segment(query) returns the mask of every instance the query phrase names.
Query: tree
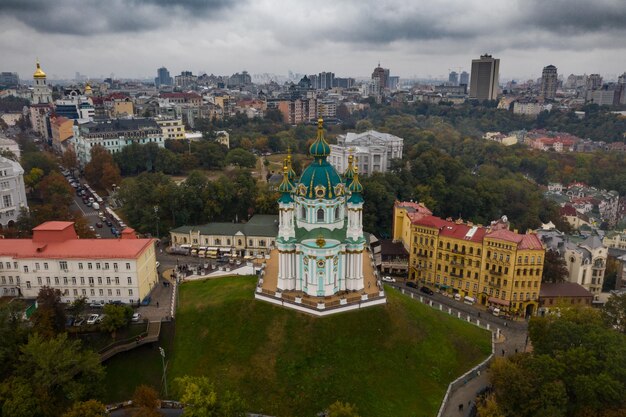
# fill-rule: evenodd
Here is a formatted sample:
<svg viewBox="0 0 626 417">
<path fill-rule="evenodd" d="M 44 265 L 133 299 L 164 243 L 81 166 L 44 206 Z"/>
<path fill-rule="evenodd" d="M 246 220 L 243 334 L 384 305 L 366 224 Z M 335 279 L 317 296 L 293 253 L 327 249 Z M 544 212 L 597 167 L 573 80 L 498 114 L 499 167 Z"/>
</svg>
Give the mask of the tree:
<svg viewBox="0 0 626 417">
<path fill-rule="evenodd" d="M 104 306 L 104 312 L 105 316 L 102 321 L 100 327 L 104 330 L 111 333 L 113 339 L 116 339 L 116 330 L 127 325 L 128 325 L 133 313 L 132 307 L 125 305 L 120 305 L 108 304 Z"/>
<path fill-rule="evenodd" d="M 84 170 L 86 179 L 88 180 L 90 184 L 100 190 L 109 190 L 112 188 L 112 184 L 119 184 L 121 181 L 120 169 L 115 162 L 111 154 L 103 147 L 98 144 L 91 149 L 90 153 L 91 157 L 90 162 L 86 165 Z"/>
<path fill-rule="evenodd" d="M 98 401 L 93 399 L 88 401 L 77 402 L 72 405 L 70 409 L 65 412 L 61 417 L 106 417 L 107 415 L 105 405 Z"/>
<path fill-rule="evenodd" d="M 178 387 L 180 394 L 180 401 L 185 404 L 185 415 L 191 417 L 241 417 L 245 416 L 245 404 L 241 398 L 236 394 L 228 392 L 221 398 L 215 391 L 213 384 L 205 377 L 196 377 L 187 376 L 180 378 L 176 378 L 174 382 Z"/>
<path fill-rule="evenodd" d="M 157 393 L 155 389 L 146 385 L 139 385 L 135 390 L 133 397 L 133 405 L 139 409 L 135 411 L 131 414 L 135 417 L 158 417 L 162 415 L 158 411 L 160 404 Z"/>
<path fill-rule="evenodd" d="M 65 216 L 67 215 L 69 206 L 73 200 L 73 190 L 64 177 L 59 172 L 51 172 L 43 178 L 39 184 L 38 189 L 44 204 L 53 206 L 55 209 L 60 211 Z"/>
<path fill-rule="evenodd" d="M 24 182 L 27 188 L 31 192 L 36 190 L 40 182 L 44 176 L 44 172 L 41 168 L 33 167 L 24 177 Z"/>
<path fill-rule="evenodd" d="M 15 360 L 19 355 L 20 347 L 22 344 L 26 343 L 29 330 L 26 323 L 22 318 L 22 315 L 25 307 L 23 303 L 15 299 L 13 302 L 4 304 L 0 306 L 0 374 L 5 377 L 12 371 Z"/>
<path fill-rule="evenodd" d="M 345 403 L 337 401 L 330 405 L 327 411 L 327 417 L 359 417 L 356 406 L 349 403 Z"/>
<path fill-rule="evenodd" d="M 226 156 L 226 163 L 243 167 L 254 168 L 256 164 L 256 157 L 250 152 L 240 148 L 230 150 Z"/>
<path fill-rule="evenodd" d="M 623 333 L 626 333 L 626 293 L 618 294 L 613 294 L 607 301 L 602 309 L 602 316 L 606 324 Z"/>
<path fill-rule="evenodd" d="M 70 147 L 62 154 L 61 159 L 61 164 L 67 169 L 71 171 L 72 171 L 79 168 L 77 156 L 75 151 Z"/>
<path fill-rule="evenodd" d="M 5 416 L 20 417 L 25 417 L 40 416 L 42 412 L 39 401 L 28 379 L 24 378 L 11 377 L 0 383 L 0 393 L 1 415 Z"/>
<path fill-rule="evenodd" d="M 39 291 L 37 299 L 37 308 L 31 317 L 34 332 L 35 332 L 48 339 L 53 338 L 59 333 L 64 332 L 66 319 L 64 307 L 61 301 L 61 294 L 60 290 L 44 286 Z"/>
<path fill-rule="evenodd" d="M 68 308 L 68 313 L 72 316 L 76 318 L 82 315 L 84 312 L 87 306 L 87 297 L 84 296 L 76 298 L 72 303 L 71 302 Z"/>
<path fill-rule="evenodd" d="M 545 254 L 545 259 L 542 278 L 542 283 L 558 283 L 566 281 L 569 274 L 565 260 L 560 255 L 557 251 L 549 250 Z"/>
<path fill-rule="evenodd" d="M 21 354 L 17 360 L 15 378 L 12 383 L 19 386 L 20 379 L 27 382 L 41 411 L 41 415 L 46 417 L 58 416 L 73 402 L 84 400 L 98 396 L 102 387 L 101 382 L 104 376 L 104 370 L 100 362 L 99 355 L 91 351 L 81 349 L 80 341 L 68 341 L 66 333 L 62 333 L 53 338 L 45 339 L 38 334 L 30 335 L 28 343 L 21 348 Z"/>
</svg>

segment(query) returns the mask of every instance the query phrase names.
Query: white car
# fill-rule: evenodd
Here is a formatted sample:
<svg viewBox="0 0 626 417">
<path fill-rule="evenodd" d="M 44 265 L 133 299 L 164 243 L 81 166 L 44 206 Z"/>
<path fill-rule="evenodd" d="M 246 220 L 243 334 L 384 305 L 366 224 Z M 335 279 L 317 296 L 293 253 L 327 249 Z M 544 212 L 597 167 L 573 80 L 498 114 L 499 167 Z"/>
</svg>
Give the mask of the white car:
<svg viewBox="0 0 626 417">
<path fill-rule="evenodd" d="M 141 317 L 141 314 L 139 313 L 134 313 L 131 319 L 132 322 L 136 322 L 140 321 Z"/>
<path fill-rule="evenodd" d="M 382 279 L 384 282 L 396 282 L 395 278 L 393 278 L 389 276 L 383 276 Z"/>
<path fill-rule="evenodd" d="M 97 323 L 99 321 L 100 315 L 96 314 L 92 314 L 88 317 L 87 321 L 87 324 L 90 325 Z"/>
</svg>

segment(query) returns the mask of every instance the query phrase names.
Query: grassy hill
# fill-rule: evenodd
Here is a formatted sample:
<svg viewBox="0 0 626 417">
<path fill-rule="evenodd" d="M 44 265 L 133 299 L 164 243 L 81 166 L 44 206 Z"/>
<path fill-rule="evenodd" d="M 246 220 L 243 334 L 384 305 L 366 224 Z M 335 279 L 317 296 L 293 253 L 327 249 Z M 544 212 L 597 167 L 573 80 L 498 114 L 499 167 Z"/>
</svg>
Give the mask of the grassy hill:
<svg viewBox="0 0 626 417">
<path fill-rule="evenodd" d="M 313 416 L 337 399 L 357 404 L 361 416 L 435 416 L 449 382 L 485 358 L 490 353 L 490 337 L 489 333 L 416 302 L 392 289 L 387 289 L 389 304 L 323 318 L 315 318 L 253 299 L 254 277 L 217 279 L 183 284 L 181 288 L 181 302 L 179 306 L 168 380 L 184 375 L 205 375 L 214 381 L 219 391 L 230 390 L 238 392 L 247 402 L 251 411 L 278 416 Z"/>
</svg>

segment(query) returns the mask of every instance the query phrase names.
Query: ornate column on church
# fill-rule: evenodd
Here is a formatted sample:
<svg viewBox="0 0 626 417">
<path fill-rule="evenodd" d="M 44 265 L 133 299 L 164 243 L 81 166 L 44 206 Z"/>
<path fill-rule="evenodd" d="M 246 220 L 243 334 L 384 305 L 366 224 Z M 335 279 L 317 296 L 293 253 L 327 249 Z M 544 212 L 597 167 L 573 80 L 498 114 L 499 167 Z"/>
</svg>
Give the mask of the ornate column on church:
<svg viewBox="0 0 626 417">
<path fill-rule="evenodd" d="M 346 237 L 346 254 L 348 273 L 346 277 L 346 286 L 348 290 L 353 290 L 357 291 L 364 288 L 363 269 L 363 253 L 365 245 L 365 241 L 363 233 L 362 220 L 363 205 L 364 201 L 362 195 L 363 187 L 358 178 L 358 168 L 350 163 L 352 170 L 352 177 L 348 187 L 350 194 L 347 203 L 348 223 Z"/>
<path fill-rule="evenodd" d="M 294 216 L 295 204 L 291 194 L 294 187 L 289 177 L 289 168 L 286 162 L 283 171 L 283 179 L 278 189 L 282 196 L 278 199 L 279 207 L 279 228 L 277 240 L 277 247 L 279 254 L 278 277 L 277 288 L 283 290 L 291 290 L 295 289 L 295 277 L 294 273 L 295 255 L 295 227 Z"/>
</svg>

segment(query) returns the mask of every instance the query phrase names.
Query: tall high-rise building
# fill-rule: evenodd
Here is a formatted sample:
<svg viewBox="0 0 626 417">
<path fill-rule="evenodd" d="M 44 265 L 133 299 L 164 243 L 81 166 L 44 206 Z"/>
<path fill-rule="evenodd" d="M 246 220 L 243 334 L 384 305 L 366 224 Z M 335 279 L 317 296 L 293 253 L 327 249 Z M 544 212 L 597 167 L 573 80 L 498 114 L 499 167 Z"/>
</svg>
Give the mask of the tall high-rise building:
<svg viewBox="0 0 626 417">
<path fill-rule="evenodd" d="M 455 86 L 458 85 L 458 73 L 454 71 L 453 71 L 449 73 L 449 77 L 448 81 L 451 85 Z"/>
<path fill-rule="evenodd" d="M 382 95 L 383 92 L 387 85 L 389 74 L 389 69 L 385 69 L 381 67 L 380 62 L 374 70 L 372 74 L 372 80 L 376 85 L 376 93 Z"/>
<path fill-rule="evenodd" d="M 545 99 L 554 99 L 556 95 L 557 86 L 558 82 L 558 74 L 557 69 L 554 65 L 549 65 L 544 67 L 542 72 L 541 87 L 541 96 Z"/>
<path fill-rule="evenodd" d="M 335 75 L 333 72 L 322 72 L 318 74 L 318 84 L 319 82 L 318 88 L 324 90 L 328 90 L 332 88 L 333 88 Z"/>
<path fill-rule="evenodd" d="M 157 76 L 155 79 L 155 84 L 157 88 L 163 85 L 170 86 L 172 85 L 173 81 L 167 68 L 163 67 L 162 67 L 157 70 Z"/>
<path fill-rule="evenodd" d="M 587 77 L 587 82 L 586 86 L 587 90 L 594 90 L 598 89 L 602 87 L 603 80 L 601 76 L 598 74 L 592 74 Z"/>
<path fill-rule="evenodd" d="M 469 84 L 469 73 L 466 72 L 466 71 L 462 71 L 464 72 L 461 72 L 459 82 L 460 85 L 464 85 L 468 86 Z"/>
<path fill-rule="evenodd" d="M 19 77 L 17 73 L 15 72 L 1 72 L 0 75 L 0 86 L 5 87 L 15 87 L 19 86 Z"/>
<path fill-rule="evenodd" d="M 470 83 L 470 98 L 481 100 L 496 100 L 499 90 L 499 59 L 495 59 L 490 55 L 485 54 L 478 59 L 472 60 L 471 76 Z"/>
</svg>

